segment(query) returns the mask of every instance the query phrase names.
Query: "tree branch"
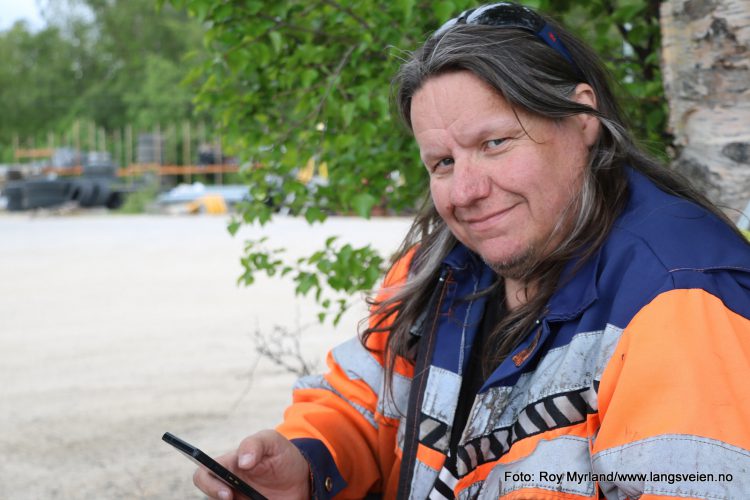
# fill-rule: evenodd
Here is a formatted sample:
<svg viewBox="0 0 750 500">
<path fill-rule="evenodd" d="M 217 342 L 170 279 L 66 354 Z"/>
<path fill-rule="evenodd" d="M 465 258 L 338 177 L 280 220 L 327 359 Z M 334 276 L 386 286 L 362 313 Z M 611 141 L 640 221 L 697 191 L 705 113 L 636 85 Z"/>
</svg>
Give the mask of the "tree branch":
<svg viewBox="0 0 750 500">
<path fill-rule="evenodd" d="M 315 361 L 306 359 L 303 354 L 300 344 L 300 338 L 302 331 L 302 327 L 298 326 L 295 331 L 291 331 L 284 327 L 279 325 L 275 325 L 271 334 L 265 335 L 258 329 L 254 332 L 254 336 L 256 343 L 256 352 L 263 357 L 265 357 L 278 366 L 289 372 L 296 374 L 298 376 L 304 376 L 313 373 L 317 364 Z"/>
</svg>

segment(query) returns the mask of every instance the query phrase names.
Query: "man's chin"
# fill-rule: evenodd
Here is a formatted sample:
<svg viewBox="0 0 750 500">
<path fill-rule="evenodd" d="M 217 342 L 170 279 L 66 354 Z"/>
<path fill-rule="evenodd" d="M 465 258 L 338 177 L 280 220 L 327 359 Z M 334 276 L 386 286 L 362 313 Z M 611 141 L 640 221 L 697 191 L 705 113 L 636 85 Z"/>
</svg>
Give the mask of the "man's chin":
<svg viewBox="0 0 750 500">
<path fill-rule="evenodd" d="M 517 280 L 522 279 L 527 276 L 530 270 L 536 261 L 536 253 L 533 248 L 528 248 L 523 251 L 503 258 L 494 257 L 490 258 L 482 256 L 485 263 L 499 275 L 507 279 Z"/>
</svg>

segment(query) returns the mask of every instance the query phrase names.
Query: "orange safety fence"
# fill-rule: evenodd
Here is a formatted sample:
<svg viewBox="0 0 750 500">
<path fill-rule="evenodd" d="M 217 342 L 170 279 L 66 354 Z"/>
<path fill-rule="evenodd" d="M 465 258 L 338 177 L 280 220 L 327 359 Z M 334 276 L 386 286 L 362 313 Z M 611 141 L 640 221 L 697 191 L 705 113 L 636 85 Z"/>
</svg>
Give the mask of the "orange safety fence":
<svg viewBox="0 0 750 500">
<path fill-rule="evenodd" d="M 55 150 L 48 148 L 37 148 L 35 149 L 16 149 L 14 152 L 14 156 L 16 159 L 27 158 L 47 158 L 52 156 Z"/>
<path fill-rule="evenodd" d="M 174 165 L 140 164 L 135 164 L 128 167 L 121 168 L 117 170 L 117 177 L 124 177 L 141 175 L 145 173 L 154 173 L 160 176 L 181 175 L 218 174 L 231 173 L 237 173 L 240 169 L 240 165 L 184 165 L 186 166 Z M 53 173 L 62 176 L 74 176 L 83 174 L 83 169 L 81 165 L 70 167 L 46 167 L 41 170 L 45 173 Z"/>
</svg>

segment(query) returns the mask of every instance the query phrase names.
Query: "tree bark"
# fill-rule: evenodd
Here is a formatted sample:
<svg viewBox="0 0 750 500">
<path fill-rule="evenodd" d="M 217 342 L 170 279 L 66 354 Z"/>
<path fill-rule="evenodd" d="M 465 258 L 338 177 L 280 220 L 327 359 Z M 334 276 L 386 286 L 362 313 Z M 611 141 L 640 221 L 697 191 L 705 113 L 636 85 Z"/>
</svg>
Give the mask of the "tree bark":
<svg viewBox="0 0 750 500">
<path fill-rule="evenodd" d="M 686 175 L 715 202 L 728 211 L 729 216 L 737 219 L 738 211 L 744 209 L 750 199 L 750 0 L 666 0 L 661 7 L 662 59 L 663 80 L 670 109 L 669 127 L 675 138 L 676 154 L 673 166 Z"/>
</svg>

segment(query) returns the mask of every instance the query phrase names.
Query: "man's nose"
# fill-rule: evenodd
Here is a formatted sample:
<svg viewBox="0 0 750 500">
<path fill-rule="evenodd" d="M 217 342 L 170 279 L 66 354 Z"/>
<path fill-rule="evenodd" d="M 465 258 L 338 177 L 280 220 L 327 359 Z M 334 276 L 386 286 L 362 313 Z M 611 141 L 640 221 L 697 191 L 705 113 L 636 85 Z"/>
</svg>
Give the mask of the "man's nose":
<svg viewBox="0 0 750 500">
<path fill-rule="evenodd" d="M 490 193 L 490 181 L 488 176 L 479 165 L 469 159 L 465 159 L 456 163 L 454 167 L 451 190 L 451 202 L 453 206 L 461 207 L 468 206 L 479 200 L 487 197 Z"/>
</svg>

